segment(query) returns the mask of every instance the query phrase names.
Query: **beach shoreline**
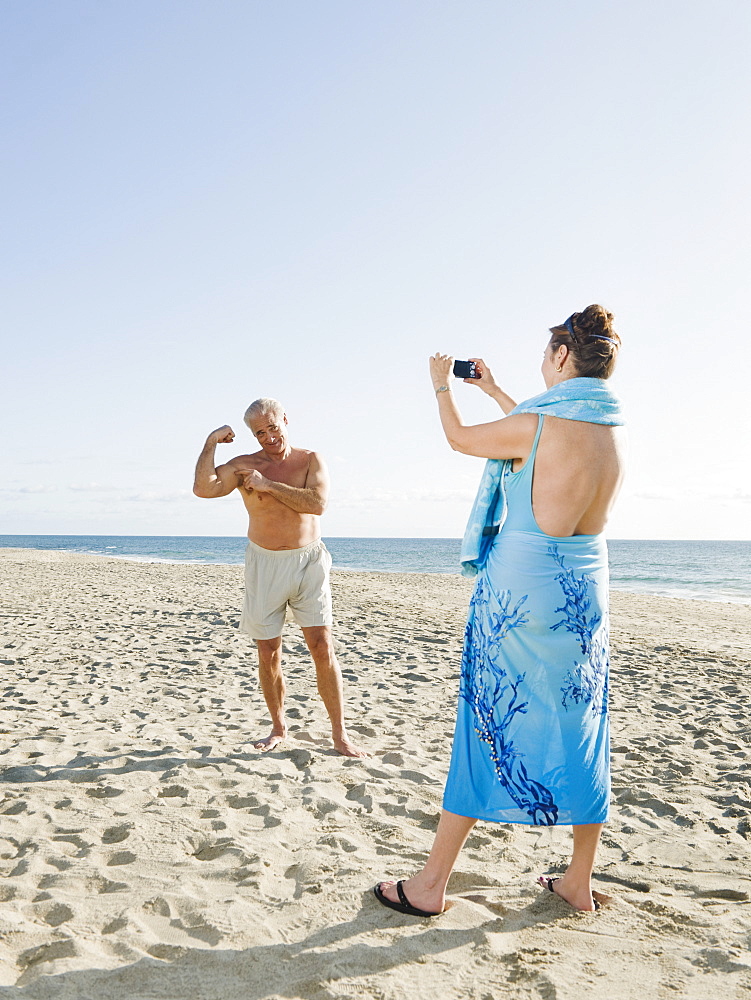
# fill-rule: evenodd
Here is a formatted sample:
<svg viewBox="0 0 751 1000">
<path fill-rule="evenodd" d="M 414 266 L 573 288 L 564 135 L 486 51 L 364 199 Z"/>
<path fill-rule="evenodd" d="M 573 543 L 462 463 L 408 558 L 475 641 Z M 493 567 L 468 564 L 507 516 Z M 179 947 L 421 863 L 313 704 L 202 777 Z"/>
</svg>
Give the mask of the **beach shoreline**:
<svg viewBox="0 0 751 1000">
<path fill-rule="evenodd" d="M 618 900 L 595 917 L 578 914 L 534 884 L 537 874 L 561 871 L 571 830 L 477 824 L 448 887 L 453 907 L 437 921 L 413 920 L 380 908 L 370 889 L 379 878 L 403 877 L 419 866 L 432 841 L 449 760 L 465 614 L 472 583 L 458 575 L 334 570 L 335 642 L 343 672 L 349 729 L 373 756 L 359 762 L 335 754 L 300 631 L 288 624 L 284 642 L 291 733 L 282 748 L 261 756 L 250 743 L 269 728 L 249 640 L 238 632 L 243 568 L 233 565 L 142 562 L 45 550 L 0 549 L 3 694 L 0 721 L 0 998 L 217 1000 L 435 997 L 578 997 L 605 993 L 611 998 L 739 996 L 751 987 L 751 912 L 748 707 L 751 690 L 751 605 L 613 592 L 611 605 L 613 810 L 603 838 L 596 880 Z"/>
<path fill-rule="evenodd" d="M 693 600 L 751 605 L 751 541 L 684 541 L 607 539 L 612 591 Z M 241 536 L 22 536 L 0 535 L 0 551 L 18 549 L 66 552 L 139 562 L 187 565 L 243 565 L 247 539 Z M 323 535 L 331 553 L 335 570 L 345 572 L 459 575 L 460 538 L 343 538 Z"/>
</svg>

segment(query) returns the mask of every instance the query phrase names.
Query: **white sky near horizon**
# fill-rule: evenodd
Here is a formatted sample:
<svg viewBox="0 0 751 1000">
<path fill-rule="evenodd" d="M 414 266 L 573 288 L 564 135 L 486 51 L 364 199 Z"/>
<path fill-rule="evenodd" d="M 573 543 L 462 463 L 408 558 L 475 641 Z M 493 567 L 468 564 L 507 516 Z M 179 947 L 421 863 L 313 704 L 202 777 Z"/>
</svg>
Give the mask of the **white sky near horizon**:
<svg viewBox="0 0 751 1000">
<path fill-rule="evenodd" d="M 519 401 L 543 390 L 539 366 L 549 327 L 593 301 L 612 309 L 625 346 L 613 384 L 627 405 L 630 445 L 629 477 L 607 533 L 611 538 L 751 538 L 747 332 L 751 239 L 750 156 L 751 6 L 744 0 L 622 2 L 517 0 L 278 0 L 140 0 L 103 4 L 97 0 L 9 0 L 0 7 L 0 76 L 5 134 L 1 315 L 3 334 L 1 533 L 230 535 L 245 533 L 245 513 L 237 495 L 209 503 L 191 495 L 194 462 L 208 432 L 227 421 L 238 433 L 224 457 L 256 448 L 241 418 L 252 398 L 274 395 L 288 408 L 292 443 L 322 451 L 334 483 L 325 536 L 460 536 L 484 463 L 451 452 L 440 431 L 426 360 L 436 350 L 487 359 L 503 387 Z M 467 421 L 493 420 L 500 412 L 478 390 L 459 384 L 456 395 Z"/>
</svg>

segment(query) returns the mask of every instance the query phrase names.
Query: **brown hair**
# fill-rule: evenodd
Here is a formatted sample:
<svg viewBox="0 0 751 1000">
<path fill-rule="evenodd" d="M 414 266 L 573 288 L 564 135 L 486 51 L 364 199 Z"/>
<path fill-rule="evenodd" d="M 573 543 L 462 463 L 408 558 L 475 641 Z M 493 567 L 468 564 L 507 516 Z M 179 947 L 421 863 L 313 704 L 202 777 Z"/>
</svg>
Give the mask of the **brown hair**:
<svg viewBox="0 0 751 1000">
<path fill-rule="evenodd" d="M 552 335 L 550 344 L 554 352 L 561 345 L 567 346 L 571 353 L 574 366 L 578 377 L 588 377 L 606 379 L 612 375 L 621 343 L 621 339 L 613 328 L 613 315 L 600 305 L 593 304 L 588 306 L 581 312 L 573 313 L 564 323 L 549 329 Z"/>
</svg>

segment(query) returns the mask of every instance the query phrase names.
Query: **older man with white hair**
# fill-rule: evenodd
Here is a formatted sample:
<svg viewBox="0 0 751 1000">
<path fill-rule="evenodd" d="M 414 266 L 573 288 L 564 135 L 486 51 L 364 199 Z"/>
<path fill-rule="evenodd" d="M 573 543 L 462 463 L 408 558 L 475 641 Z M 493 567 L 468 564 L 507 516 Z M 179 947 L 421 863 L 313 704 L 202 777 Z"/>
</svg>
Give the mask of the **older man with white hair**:
<svg viewBox="0 0 751 1000">
<path fill-rule="evenodd" d="M 345 756 L 360 757 L 367 755 L 350 740 L 344 724 L 342 678 L 332 644 L 332 611 L 329 575 L 332 560 L 321 538 L 319 518 L 326 508 L 330 483 L 325 464 L 319 453 L 289 446 L 285 409 L 275 399 L 261 398 L 250 404 L 243 419 L 260 445 L 260 450 L 215 466 L 216 444 L 231 443 L 235 435 L 230 425 L 221 426 L 209 435 L 198 460 L 193 493 L 202 498 L 219 498 L 238 489 L 250 517 L 245 565 L 245 600 L 239 628 L 254 638 L 258 650 L 260 683 L 273 722 L 270 735 L 253 743 L 261 752 L 269 751 L 287 736 L 284 708 L 285 682 L 282 667 L 282 630 L 288 605 L 315 662 L 318 689 L 331 721 L 334 747 Z"/>
</svg>

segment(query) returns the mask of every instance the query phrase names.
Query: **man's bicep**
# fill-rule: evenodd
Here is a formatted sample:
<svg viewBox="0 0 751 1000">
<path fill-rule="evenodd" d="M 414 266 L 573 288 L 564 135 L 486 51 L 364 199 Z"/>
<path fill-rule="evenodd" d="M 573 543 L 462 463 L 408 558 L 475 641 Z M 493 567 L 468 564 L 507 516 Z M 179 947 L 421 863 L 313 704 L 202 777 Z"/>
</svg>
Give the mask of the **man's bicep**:
<svg viewBox="0 0 751 1000">
<path fill-rule="evenodd" d="M 240 476 L 232 462 L 216 467 L 216 477 L 212 482 L 212 491 L 215 497 L 219 497 L 229 495 L 233 490 L 239 486 L 241 481 Z"/>
</svg>

